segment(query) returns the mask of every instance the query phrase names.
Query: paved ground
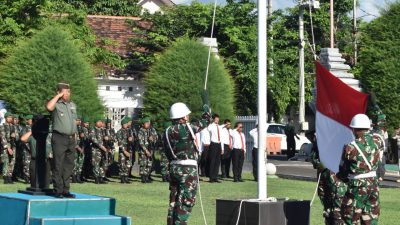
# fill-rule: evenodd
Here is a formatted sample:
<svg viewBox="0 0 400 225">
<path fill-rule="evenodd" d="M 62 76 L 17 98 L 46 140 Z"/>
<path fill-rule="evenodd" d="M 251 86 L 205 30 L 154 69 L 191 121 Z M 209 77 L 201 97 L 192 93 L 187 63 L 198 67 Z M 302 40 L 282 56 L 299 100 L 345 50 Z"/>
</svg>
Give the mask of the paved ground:
<svg viewBox="0 0 400 225">
<path fill-rule="evenodd" d="M 273 163 L 277 168 L 277 175 L 282 178 L 303 180 L 317 181 L 317 177 L 316 170 L 313 169 L 311 163 L 302 161 L 288 161 L 283 157 L 274 157 L 268 160 L 269 163 Z M 381 184 L 382 187 L 400 188 L 400 182 L 395 182 L 400 179 L 400 175 L 399 177 L 398 172 L 394 171 L 388 170 L 385 175 L 384 180 Z"/>
</svg>

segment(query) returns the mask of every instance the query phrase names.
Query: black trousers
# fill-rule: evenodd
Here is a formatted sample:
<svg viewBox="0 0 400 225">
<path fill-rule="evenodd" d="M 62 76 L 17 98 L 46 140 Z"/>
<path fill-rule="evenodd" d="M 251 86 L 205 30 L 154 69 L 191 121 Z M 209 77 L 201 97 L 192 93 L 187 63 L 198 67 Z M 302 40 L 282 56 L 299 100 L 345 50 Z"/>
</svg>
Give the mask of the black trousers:
<svg viewBox="0 0 400 225">
<path fill-rule="evenodd" d="M 53 184 L 54 188 L 57 193 L 64 193 L 69 192 L 70 186 L 70 178 L 72 174 L 72 171 L 74 167 L 76 139 L 75 141 L 75 135 L 69 136 L 53 132 L 52 136 L 53 164 L 53 179 L 54 183 Z"/>
<path fill-rule="evenodd" d="M 244 160 L 244 151 L 240 149 L 235 149 L 235 147 L 232 151 L 232 158 L 233 172 L 234 180 L 242 179 L 241 178 L 242 171 Z"/>
<path fill-rule="evenodd" d="M 205 176 L 209 177 L 209 165 L 208 160 L 209 146 L 204 146 L 203 150 L 200 157 L 200 174 L 201 176 Z"/>
<path fill-rule="evenodd" d="M 221 159 L 221 151 L 222 153 L 221 145 L 222 144 L 218 143 L 211 142 L 209 149 L 208 159 L 209 163 L 209 173 L 210 180 L 217 180 L 218 176 L 220 163 Z"/>
<path fill-rule="evenodd" d="M 258 148 L 253 147 L 252 154 L 252 160 L 253 174 L 254 180 L 257 180 L 258 178 L 258 171 L 257 173 L 258 169 Z"/>
<path fill-rule="evenodd" d="M 230 166 L 231 162 L 232 150 L 228 147 L 230 146 L 225 144 L 224 147 L 224 154 L 222 154 L 221 159 L 221 171 L 222 177 L 229 177 Z"/>
<path fill-rule="evenodd" d="M 288 139 L 287 142 L 287 158 L 289 159 L 295 156 L 296 144 L 295 140 L 294 139 L 292 140 Z"/>
</svg>

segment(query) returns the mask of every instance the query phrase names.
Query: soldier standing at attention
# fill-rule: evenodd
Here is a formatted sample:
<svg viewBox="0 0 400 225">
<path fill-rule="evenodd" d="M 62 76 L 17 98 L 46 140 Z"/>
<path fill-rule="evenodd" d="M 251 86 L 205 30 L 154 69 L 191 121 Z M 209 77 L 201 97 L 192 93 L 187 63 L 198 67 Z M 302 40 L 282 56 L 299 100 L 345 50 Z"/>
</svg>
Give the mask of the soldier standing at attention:
<svg viewBox="0 0 400 225">
<path fill-rule="evenodd" d="M 23 172 L 23 178 L 26 184 L 30 183 L 30 164 L 32 157 L 32 150 L 30 145 L 27 141 L 23 142 L 22 137 L 25 134 L 32 131 L 33 117 L 33 115 L 26 115 L 25 118 L 26 124 L 22 131 L 20 136 L 22 141 L 21 145 L 22 147 L 22 152 Z"/>
<path fill-rule="evenodd" d="M 121 181 L 121 183 L 131 183 L 128 179 L 128 174 L 130 166 L 131 168 L 131 163 L 130 158 L 132 153 L 130 152 L 128 147 L 129 143 L 133 141 L 132 137 L 129 136 L 129 118 L 125 117 L 126 118 L 122 119 L 121 124 L 122 128 L 118 131 L 116 135 L 119 147 L 119 173 Z"/>
<path fill-rule="evenodd" d="M 55 197 L 60 198 L 66 197 L 67 198 L 72 198 L 76 197 L 69 192 L 70 186 L 70 179 L 74 166 L 77 129 L 75 122 L 77 117 L 76 110 L 76 106 L 70 99 L 71 92 L 69 84 L 63 83 L 59 83 L 57 87 L 57 94 L 47 103 L 46 107 L 49 112 L 51 112 L 53 133 L 52 134 L 53 165 L 53 178 L 54 182 L 53 185 L 56 192 Z"/>
<path fill-rule="evenodd" d="M 83 182 L 87 181 L 86 178 L 89 178 L 90 174 L 91 174 L 93 169 L 92 168 L 91 162 L 92 158 L 91 148 L 90 133 L 90 122 L 89 117 L 86 116 L 82 117 L 82 129 L 79 135 L 80 137 L 80 146 L 84 151 L 84 158 L 81 176 L 81 181 Z"/>
<path fill-rule="evenodd" d="M 196 133 L 202 129 L 207 127 L 210 117 L 208 113 L 203 113 L 203 119 L 199 121 L 198 126 L 193 125 L 189 123 L 189 115 L 191 112 L 187 106 L 183 103 L 174 103 L 170 109 L 170 117 L 173 121 L 173 125 L 167 129 L 164 142 L 168 147 L 167 155 L 170 160 L 170 201 L 167 220 L 167 225 L 186 225 L 195 202 L 198 182 L 198 171 L 197 167 L 198 153 L 194 142 Z"/>
<path fill-rule="evenodd" d="M 368 116 L 364 114 L 358 114 L 352 118 L 350 126 L 353 130 L 353 132 L 356 140 L 345 146 L 340 171 L 342 173 L 348 177 L 348 190 L 343 201 L 342 210 L 345 224 L 349 225 L 362 223 L 362 225 L 373 224 L 378 224 L 378 218 L 380 214 L 379 197 L 379 188 L 378 183 L 377 172 L 380 157 L 379 153 L 379 149 L 383 144 L 379 137 L 371 135 L 369 132 L 371 125 Z"/>
<path fill-rule="evenodd" d="M 75 157 L 74 167 L 72 177 L 72 183 L 83 183 L 81 179 L 82 169 L 84 161 L 85 153 L 84 155 L 84 150 L 81 143 L 82 142 L 81 137 L 82 129 L 81 120 L 79 117 L 76 119 L 76 123 L 78 135 L 77 139 Z"/>
<path fill-rule="evenodd" d="M 108 181 L 107 177 L 111 177 L 111 175 L 109 169 L 112 164 L 114 161 L 114 155 L 115 151 L 114 144 L 116 141 L 116 133 L 114 129 L 113 127 L 112 129 L 112 120 L 108 118 L 105 121 L 105 125 L 104 130 L 105 134 L 104 139 L 105 146 L 108 150 L 107 154 L 105 155 L 106 165 L 106 178 L 104 178 Z"/>
<path fill-rule="evenodd" d="M 5 113 L 5 123 L 2 125 L 1 130 L 2 143 L 3 147 L 3 151 L 1 155 L 1 160 L 3 163 L 2 173 L 4 181 L 4 184 L 11 184 L 13 183 L 12 178 L 15 162 L 16 146 L 16 142 L 19 138 L 19 133 L 17 133 L 16 128 L 13 123 L 13 116 L 10 112 L 6 112 L 8 113 Z"/>
<path fill-rule="evenodd" d="M 154 146 L 156 145 L 158 136 L 157 133 L 154 128 L 151 128 L 150 117 L 146 117 L 142 119 L 142 126 L 139 131 L 138 133 L 139 149 L 139 173 L 141 177 L 141 182 L 144 183 L 151 183 L 152 181 L 150 175 L 152 167 L 152 156 L 154 149 L 155 151 Z"/>
<path fill-rule="evenodd" d="M 95 119 L 95 126 L 91 131 L 89 137 L 90 140 L 92 144 L 92 158 L 93 172 L 95 179 L 95 183 L 98 184 L 104 184 L 106 183 L 105 178 L 105 174 L 106 164 L 105 159 L 102 154 L 107 154 L 108 150 L 104 145 L 104 136 L 103 126 L 104 126 L 102 118 L 99 117 Z"/>
</svg>

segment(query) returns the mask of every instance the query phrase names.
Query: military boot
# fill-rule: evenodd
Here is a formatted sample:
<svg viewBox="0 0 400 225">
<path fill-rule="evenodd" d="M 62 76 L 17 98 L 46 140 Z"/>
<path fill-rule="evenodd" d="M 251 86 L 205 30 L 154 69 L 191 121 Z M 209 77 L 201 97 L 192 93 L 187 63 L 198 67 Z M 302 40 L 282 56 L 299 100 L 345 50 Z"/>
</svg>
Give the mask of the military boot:
<svg viewBox="0 0 400 225">
<path fill-rule="evenodd" d="M 77 176 L 76 175 L 72 175 L 72 179 L 71 183 L 77 183 Z"/>
<path fill-rule="evenodd" d="M 145 175 L 141 175 L 141 182 L 143 183 L 147 183 L 146 178 L 146 176 Z"/>
<path fill-rule="evenodd" d="M 128 176 L 124 176 L 125 182 L 125 183 L 130 184 L 131 183 L 128 178 Z"/>
<path fill-rule="evenodd" d="M 152 183 L 153 181 L 153 180 L 149 174 L 147 177 L 146 175 L 146 183 Z"/>
<path fill-rule="evenodd" d="M 121 181 L 119 182 L 122 183 L 126 183 L 125 180 L 125 176 L 120 176 Z"/>
<path fill-rule="evenodd" d="M 4 182 L 4 184 L 8 184 L 8 180 L 7 177 L 4 176 L 3 178 Z"/>
</svg>

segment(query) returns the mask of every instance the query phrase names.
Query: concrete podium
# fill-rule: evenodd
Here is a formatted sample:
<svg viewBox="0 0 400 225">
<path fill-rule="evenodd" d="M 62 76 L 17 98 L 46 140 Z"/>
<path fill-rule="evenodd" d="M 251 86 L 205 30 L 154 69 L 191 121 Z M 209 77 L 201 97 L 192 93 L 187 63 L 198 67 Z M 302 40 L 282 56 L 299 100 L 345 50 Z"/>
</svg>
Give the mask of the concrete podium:
<svg viewBox="0 0 400 225">
<path fill-rule="evenodd" d="M 246 200 L 242 202 L 239 225 L 310 225 L 310 201 L 284 200 L 278 200 L 277 202 L 273 202 Z M 235 225 L 238 217 L 241 200 L 217 200 L 216 205 L 216 224 L 221 225 Z"/>
<path fill-rule="evenodd" d="M 1 208 L 0 213 L 0 224 L 5 225 L 131 225 L 131 218 L 115 215 L 116 200 L 112 198 L 90 195 L 75 193 L 76 198 L 72 199 L 59 199 L 49 196 L 32 195 L 20 193 L 2 193 L 0 196 L 0 204 Z"/>
</svg>

